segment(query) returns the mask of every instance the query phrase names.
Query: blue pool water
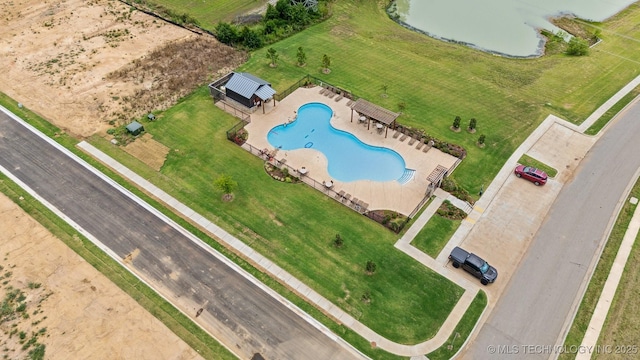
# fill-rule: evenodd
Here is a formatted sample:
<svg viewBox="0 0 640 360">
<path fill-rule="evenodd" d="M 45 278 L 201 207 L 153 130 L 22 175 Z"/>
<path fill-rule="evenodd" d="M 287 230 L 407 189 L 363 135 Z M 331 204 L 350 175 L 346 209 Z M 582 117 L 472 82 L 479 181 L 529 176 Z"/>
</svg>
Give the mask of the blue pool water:
<svg viewBox="0 0 640 360">
<path fill-rule="evenodd" d="M 322 152 L 328 160 L 328 171 L 331 177 L 337 180 L 347 182 L 360 180 L 387 181 L 397 180 L 404 182 L 406 168 L 404 159 L 396 152 L 387 148 L 372 146 L 364 143 L 352 134 L 334 128 L 330 123 L 333 112 L 329 106 L 319 103 L 309 103 L 300 107 L 297 112 L 297 118 L 292 123 L 279 125 L 271 129 L 267 136 L 269 142 L 272 146 L 286 150 L 292 150 L 306 148 L 312 149 Z"/>
</svg>

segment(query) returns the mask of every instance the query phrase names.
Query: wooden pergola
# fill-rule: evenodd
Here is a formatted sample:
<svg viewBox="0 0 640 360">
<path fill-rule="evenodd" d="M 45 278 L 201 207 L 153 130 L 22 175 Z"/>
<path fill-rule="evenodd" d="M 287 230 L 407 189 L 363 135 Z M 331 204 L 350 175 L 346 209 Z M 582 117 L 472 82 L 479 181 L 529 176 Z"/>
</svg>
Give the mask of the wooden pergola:
<svg viewBox="0 0 640 360">
<path fill-rule="evenodd" d="M 367 128 L 370 129 L 371 119 L 385 126 L 385 138 L 387 137 L 388 129 L 390 126 L 394 125 L 396 120 L 400 114 L 391 111 L 369 102 L 363 99 L 359 99 L 350 105 L 352 111 L 351 114 L 351 122 L 353 122 L 353 114 L 355 110 L 361 117 L 365 117 L 367 124 Z"/>
</svg>

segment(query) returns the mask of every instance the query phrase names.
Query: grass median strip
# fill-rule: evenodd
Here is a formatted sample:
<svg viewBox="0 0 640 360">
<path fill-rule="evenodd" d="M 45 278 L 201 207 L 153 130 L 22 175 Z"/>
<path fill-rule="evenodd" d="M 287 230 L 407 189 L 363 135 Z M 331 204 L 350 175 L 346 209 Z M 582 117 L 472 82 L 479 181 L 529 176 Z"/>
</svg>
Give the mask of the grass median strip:
<svg viewBox="0 0 640 360">
<path fill-rule="evenodd" d="M 446 343 L 436 350 L 427 355 L 428 359 L 433 360 L 444 360 L 452 358 L 460 349 L 464 344 L 474 328 L 487 305 L 487 297 L 485 292 L 481 290 L 479 291 L 464 315 L 448 339 Z"/>
<path fill-rule="evenodd" d="M 566 347 L 576 347 L 580 345 L 585 334 L 606 280 L 623 238 L 637 205 L 632 204 L 626 200 L 620 212 L 594 272 L 564 343 Z M 626 306 L 630 306 L 628 310 L 636 308 L 636 301 L 633 297 L 627 301 L 623 300 L 640 287 L 640 281 L 637 277 L 638 263 L 633 261 L 640 256 L 640 248 L 637 241 L 636 242 L 614 300 L 614 303 L 610 312 L 612 318 L 607 320 L 601 334 L 598 344 L 611 345 L 600 341 L 610 341 L 620 344 L 625 341 L 624 345 L 634 345 L 630 339 L 637 340 L 640 336 L 639 328 L 640 320 L 636 315 L 631 316 L 628 314 L 637 314 L 637 312 L 624 313 Z M 640 198 L 640 182 L 636 182 L 629 196 Z M 559 356 L 559 360 L 566 360 L 575 358 L 576 354 L 564 353 Z M 627 320 L 621 322 L 621 316 L 629 316 Z M 621 329 L 616 326 L 623 326 Z M 608 337 L 603 337 L 606 333 Z"/>
</svg>

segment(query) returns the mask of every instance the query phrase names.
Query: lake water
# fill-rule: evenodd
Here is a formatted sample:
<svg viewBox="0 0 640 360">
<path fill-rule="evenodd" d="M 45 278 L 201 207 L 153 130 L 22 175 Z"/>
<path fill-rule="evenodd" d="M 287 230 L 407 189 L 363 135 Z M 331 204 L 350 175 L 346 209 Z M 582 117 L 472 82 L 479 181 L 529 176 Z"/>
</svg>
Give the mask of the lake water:
<svg viewBox="0 0 640 360">
<path fill-rule="evenodd" d="M 401 22 L 429 35 L 436 38 L 464 43 L 472 47 L 486 51 L 514 57 L 533 57 L 542 55 L 545 40 L 539 33 L 539 29 L 545 29 L 554 32 L 561 30 L 548 22 L 548 18 L 563 15 L 573 15 L 579 18 L 595 21 L 602 21 L 616 14 L 638 0 L 397 0 L 392 8 Z"/>
</svg>

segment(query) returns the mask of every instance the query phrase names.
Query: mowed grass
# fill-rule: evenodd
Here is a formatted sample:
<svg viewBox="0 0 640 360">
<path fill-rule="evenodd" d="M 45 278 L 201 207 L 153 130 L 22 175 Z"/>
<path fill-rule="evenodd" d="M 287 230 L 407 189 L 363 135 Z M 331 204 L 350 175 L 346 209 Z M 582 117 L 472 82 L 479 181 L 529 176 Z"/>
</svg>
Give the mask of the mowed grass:
<svg viewBox="0 0 640 360">
<path fill-rule="evenodd" d="M 160 173 L 155 175 L 141 163 L 104 141 L 94 143 L 192 208 L 239 238 L 244 242 L 279 265 L 376 332 L 394 341 L 410 344 L 424 341 L 435 335 L 462 293 L 462 289 L 393 247 L 397 236 L 382 226 L 351 210 L 303 184 L 293 184 L 276 181 L 266 174 L 263 161 L 227 140 L 225 132 L 238 121 L 214 106 L 206 87 L 201 89 L 164 113 L 157 113 L 158 120 L 151 122 L 143 121 L 146 129 L 160 142 L 170 147 L 171 151 Z M 222 174 L 230 175 L 239 185 L 233 201 L 228 203 L 221 201 L 222 193 L 214 188 L 213 181 Z M 370 259 L 378 266 L 374 275 L 365 275 L 365 265 Z M 337 233 L 345 240 L 342 248 L 336 248 L 331 244 Z M 365 293 L 370 293 L 371 303 L 365 303 L 362 299 Z"/>
<path fill-rule="evenodd" d="M 603 345 L 637 345 L 640 337 L 640 320 L 637 297 L 640 290 L 640 246 L 637 238 L 626 266 L 600 337 L 598 344 Z M 609 273 L 637 205 L 632 204 L 627 200 L 623 205 L 585 293 L 577 313 L 565 340 L 565 346 L 577 346 L 581 344 Z M 640 198 L 640 182 L 636 182 L 629 196 Z M 564 353 L 559 356 L 560 360 L 574 359 L 577 354 Z M 628 355 L 635 355 L 629 358 L 637 358 L 637 353 Z M 599 357 L 604 358 L 605 354 Z"/>
<path fill-rule="evenodd" d="M 601 131 L 620 111 L 624 110 L 626 106 L 630 104 L 640 93 L 640 86 L 635 88 L 629 93 L 623 97 L 614 105 L 608 110 L 590 127 L 585 131 L 585 134 L 590 135 L 595 135 Z"/>
<path fill-rule="evenodd" d="M 608 345 L 619 357 L 640 358 L 640 344 L 637 342 L 640 337 L 640 304 L 637 297 L 640 293 L 640 236 L 636 236 L 635 243 L 626 265 L 624 271 L 607 317 L 599 338 L 597 344 L 603 346 Z M 594 355 L 592 359 L 602 359 L 611 358 L 610 354 L 599 353 Z"/>
<path fill-rule="evenodd" d="M 548 114 L 554 114 L 576 123 L 580 122 L 639 73 L 640 67 L 640 29 L 636 25 L 640 20 L 640 9 L 634 5 L 606 24 L 601 24 L 603 41 L 586 58 L 556 55 L 533 59 L 507 59 L 429 38 L 401 27 L 389 19 L 384 10 L 385 1 L 359 0 L 333 2 L 333 16 L 326 21 L 271 46 L 279 53 L 278 67 L 271 68 L 263 49 L 252 54 L 250 60 L 238 70 L 252 73 L 271 82 L 280 93 L 308 73 L 353 92 L 357 95 L 394 111 L 400 111 L 399 103 L 406 103 L 406 108 L 398 121 L 403 124 L 423 129 L 429 134 L 467 148 L 468 156 L 452 175 L 470 194 L 478 194 L 483 184 L 488 184 L 514 150 Z M 461 126 L 466 127 L 471 117 L 477 118 L 477 131 L 474 135 L 464 131 L 457 133 L 448 130 L 456 115 L 462 118 Z M 302 46 L 307 56 L 307 64 L 304 68 L 296 65 L 297 48 Z M 326 75 L 321 72 L 321 59 L 325 53 L 331 58 L 331 73 Z M 478 149 L 476 142 L 483 133 L 486 137 L 486 147 Z M 387 86 L 387 97 L 383 97 L 382 86 Z"/>
<path fill-rule="evenodd" d="M 451 359 L 460 349 L 465 342 L 478 321 L 483 312 L 486 307 L 488 301 L 485 291 L 479 290 L 476 296 L 470 305 L 467 311 L 445 343 L 441 347 L 427 355 L 428 359 L 433 360 L 442 360 Z"/>
<path fill-rule="evenodd" d="M 153 4 L 158 4 L 170 9 L 179 14 L 187 13 L 197 20 L 202 28 L 212 31 L 219 22 L 231 22 L 238 16 L 257 9 L 266 4 L 268 0 L 209 0 L 205 1 L 199 0 L 152 0 Z"/>
<path fill-rule="evenodd" d="M 433 215 L 419 233 L 415 237 L 411 244 L 433 258 L 436 258 L 448 241 L 458 228 L 462 220 L 451 220 L 438 215 Z"/>
</svg>

